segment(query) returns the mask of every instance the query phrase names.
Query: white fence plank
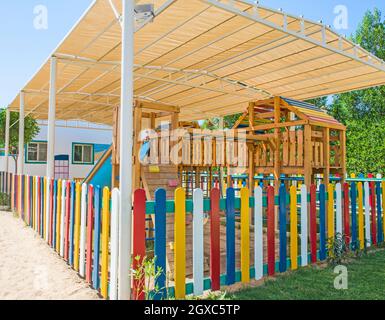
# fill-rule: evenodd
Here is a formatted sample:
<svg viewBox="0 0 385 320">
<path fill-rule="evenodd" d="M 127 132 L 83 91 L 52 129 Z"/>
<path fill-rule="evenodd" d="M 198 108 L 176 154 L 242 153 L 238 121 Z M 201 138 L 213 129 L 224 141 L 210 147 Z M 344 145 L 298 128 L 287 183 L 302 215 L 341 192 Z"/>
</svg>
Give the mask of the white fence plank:
<svg viewBox="0 0 385 320">
<path fill-rule="evenodd" d="M 86 233 L 87 211 L 87 198 L 88 188 L 87 184 L 83 184 L 82 186 L 81 201 L 81 212 L 80 233 L 80 242 L 79 263 L 79 273 L 83 278 L 85 274 L 85 262 L 86 240 Z"/>
<path fill-rule="evenodd" d="M 117 188 L 112 191 L 111 219 L 111 244 L 110 242 L 111 248 L 110 277 L 110 300 L 118 300 L 118 266 L 119 244 L 119 214 L 120 210 L 119 206 L 120 192 Z"/>
<path fill-rule="evenodd" d="M 255 226 L 254 237 L 255 249 L 254 253 L 255 271 L 255 280 L 259 280 L 263 278 L 263 197 L 262 188 L 258 186 L 254 191 L 255 198 L 254 199 L 255 203 L 254 208 L 254 216 Z"/>
<path fill-rule="evenodd" d="M 61 221 L 60 230 L 60 256 L 63 257 L 64 257 L 64 251 L 65 225 L 65 219 L 66 199 L 66 183 L 67 183 L 64 179 L 62 182 L 62 193 L 61 210 L 61 214 L 60 223 Z"/>
<path fill-rule="evenodd" d="M 193 195 L 193 268 L 194 290 L 194 295 L 199 296 L 203 295 L 204 271 L 204 227 L 203 222 L 204 218 L 203 213 L 203 191 L 200 189 L 195 189 Z"/>
<path fill-rule="evenodd" d="M 336 192 L 336 232 L 342 235 L 343 232 L 342 227 L 342 188 L 340 183 L 337 183 L 335 188 Z"/>
<path fill-rule="evenodd" d="M 307 189 L 306 185 L 302 185 L 301 188 L 301 265 L 305 267 L 308 263 L 308 208 Z"/>
</svg>

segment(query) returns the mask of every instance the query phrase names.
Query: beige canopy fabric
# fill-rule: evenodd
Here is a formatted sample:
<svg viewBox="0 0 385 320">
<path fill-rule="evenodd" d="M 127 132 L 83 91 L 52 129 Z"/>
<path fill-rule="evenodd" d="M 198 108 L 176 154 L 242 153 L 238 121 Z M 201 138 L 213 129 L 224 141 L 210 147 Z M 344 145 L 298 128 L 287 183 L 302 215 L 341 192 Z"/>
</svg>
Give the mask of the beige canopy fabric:
<svg viewBox="0 0 385 320">
<path fill-rule="evenodd" d="M 136 4 L 155 3 L 155 19 L 150 23 L 137 21 L 135 37 L 135 70 L 134 75 L 135 99 L 179 107 L 181 111 L 181 120 L 195 120 L 242 112 L 247 106 L 248 102 L 278 96 L 301 100 L 376 86 L 385 84 L 385 67 L 383 61 L 335 33 L 329 27 L 281 12 L 250 4 L 246 1 L 210 0 L 139 0 Z M 81 120 L 110 125 L 113 119 L 113 107 L 120 104 L 121 50 L 120 0 L 96 0 L 52 54 L 58 59 L 57 76 L 57 120 Z M 48 119 L 48 107 L 50 63 L 49 58 L 23 89 L 25 93 L 25 112 L 39 119 Z M 11 110 L 17 111 L 19 107 L 19 95 L 11 104 Z"/>
</svg>

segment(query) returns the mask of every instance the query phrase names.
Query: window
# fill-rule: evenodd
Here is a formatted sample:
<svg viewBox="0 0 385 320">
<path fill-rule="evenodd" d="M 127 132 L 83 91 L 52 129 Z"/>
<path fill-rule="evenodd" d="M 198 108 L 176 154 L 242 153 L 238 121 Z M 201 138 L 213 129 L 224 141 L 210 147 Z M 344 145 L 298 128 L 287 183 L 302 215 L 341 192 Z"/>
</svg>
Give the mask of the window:
<svg viewBox="0 0 385 320">
<path fill-rule="evenodd" d="M 74 143 L 73 146 L 73 153 L 72 159 L 73 164 L 93 164 L 94 162 L 94 146 L 91 144 L 82 144 Z"/>
<path fill-rule="evenodd" d="M 46 163 L 47 161 L 47 142 L 32 142 L 28 144 L 27 149 L 26 162 L 29 163 Z"/>
</svg>

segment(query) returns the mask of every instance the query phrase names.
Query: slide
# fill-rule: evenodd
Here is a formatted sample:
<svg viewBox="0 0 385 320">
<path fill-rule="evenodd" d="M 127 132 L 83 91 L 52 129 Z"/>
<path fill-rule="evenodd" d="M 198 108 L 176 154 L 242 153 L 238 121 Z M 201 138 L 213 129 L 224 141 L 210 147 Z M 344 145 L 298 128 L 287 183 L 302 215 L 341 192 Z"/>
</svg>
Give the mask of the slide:
<svg viewBox="0 0 385 320">
<path fill-rule="evenodd" d="M 141 178 L 142 186 L 145 191 L 148 200 L 154 200 L 155 191 L 159 188 L 165 189 L 167 194 L 167 199 L 173 199 L 175 191 L 180 185 L 177 166 L 173 165 L 149 165 L 141 167 Z M 85 179 L 83 183 L 91 184 L 95 186 L 98 185 L 102 188 L 107 187 L 111 188 L 112 174 L 112 147 L 110 147 L 103 155 Z M 174 270 L 172 269 L 174 258 L 174 215 L 168 215 L 167 220 L 167 262 L 170 278 L 172 281 Z M 186 231 L 186 277 L 191 278 L 193 273 L 192 266 L 192 242 L 193 228 L 191 215 L 187 216 Z M 149 149 L 149 145 L 145 143 L 141 149 L 140 156 L 142 160 L 148 155 Z M 205 246 L 209 249 L 209 223 L 205 224 Z M 205 272 L 208 276 L 209 268 L 209 251 L 205 252 Z M 152 216 L 152 225 L 154 225 L 154 216 Z"/>
<path fill-rule="evenodd" d="M 99 186 L 102 188 L 107 187 L 111 188 L 112 176 L 112 145 L 103 155 L 95 165 L 94 167 L 88 175 L 83 182 L 87 184 L 91 184 L 95 186 Z"/>
</svg>

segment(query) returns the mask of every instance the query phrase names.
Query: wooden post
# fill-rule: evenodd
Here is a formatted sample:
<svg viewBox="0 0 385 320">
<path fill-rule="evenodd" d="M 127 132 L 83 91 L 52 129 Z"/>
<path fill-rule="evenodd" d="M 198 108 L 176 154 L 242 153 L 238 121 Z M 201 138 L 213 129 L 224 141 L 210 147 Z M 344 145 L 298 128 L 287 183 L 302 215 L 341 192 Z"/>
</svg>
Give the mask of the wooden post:
<svg viewBox="0 0 385 320">
<path fill-rule="evenodd" d="M 324 172 L 324 179 L 323 183 L 324 183 L 326 187 L 328 186 L 330 179 L 329 180 L 330 174 L 330 129 L 328 128 L 324 128 L 324 149 L 323 147 L 324 153 L 324 167 L 325 165 Z"/>
<path fill-rule="evenodd" d="M 133 186 L 133 190 L 136 190 L 140 188 L 141 165 L 140 160 L 140 147 L 141 149 L 140 133 L 142 129 L 142 109 L 141 105 L 137 102 L 135 103 L 134 114 L 134 154 L 133 152 L 134 158 L 134 165 Z"/>
<path fill-rule="evenodd" d="M 280 138 L 280 130 L 277 126 L 274 130 L 274 141 L 275 145 L 274 152 L 274 174 L 275 194 L 278 195 L 279 193 L 280 179 L 281 169 L 280 148 L 281 143 Z M 280 123 L 281 111 L 280 104 L 281 100 L 280 97 L 274 97 L 274 122 L 276 126 Z"/>
<path fill-rule="evenodd" d="M 254 102 L 250 102 L 248 106 L 248 114 L 250 127 L 251 131 L 254 126 L 255 124 L 255 119 L 254 104 L 255 106 Z"/>
<path fill-rule="evenodd" d="M 280 183 L 281 167 L 281 158 L 280 154 L 281 138 L 280 129 L 278 126 L 281 121 L 281 97 L 274 97 L 274 124 L 277 126 L 274 130 L 274 145 L 275 143 L 274 152 L 274 172 L 273 170 L 274 178 L 274 192 L 277 197 L 279 194 Z M 278 230 L 278 221 L 279 221 L 278 217 L 279 211 L 277 206 L 275 206 L 275 230 Z"/>
<path fill-rule="evenodd" d="M 342 175 L 341 180 L 342 178 L 341 182 L 342 186 L 345 182 L 346 176 L 346 132 L 345 130 L 341 130 L 340 133 L 341 152 L 341 173 Z"/>
<path fill-rule="evenodd" d="M 255 156 L 254 149 L 254 145 L 252 144 L 248 144 L 248 159 L 249 159 L 248 163 L 248 167 L 249 173 L 248 171 L 249 179 L 249 188 L 251 194 L 253 189 L 254 191 L 254 185 L 255 167 L 254 154 Z"/>
<path fill-rule="evenodd" d="M 312 183 L 312 161 L 313 157 L 312 136 L 312 130 L 311 125 L 305 125 L 304 128 L 304 172 L 305 184 L 309 190 Z"/>
</svg>

